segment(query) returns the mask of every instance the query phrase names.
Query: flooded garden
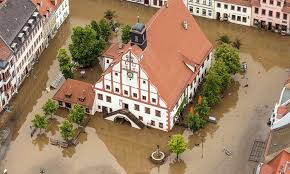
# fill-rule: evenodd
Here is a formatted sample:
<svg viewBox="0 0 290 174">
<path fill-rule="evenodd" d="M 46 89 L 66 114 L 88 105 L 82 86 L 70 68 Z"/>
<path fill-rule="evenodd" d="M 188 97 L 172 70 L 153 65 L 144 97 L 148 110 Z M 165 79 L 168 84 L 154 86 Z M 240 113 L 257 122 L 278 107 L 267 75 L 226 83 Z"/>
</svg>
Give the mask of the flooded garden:
<svg viewBox="0 0 290 174">
<path fill-rule="evenodd" d="M 269 130 L 266 124 L 276 101 L 278 100 L 281 90 L 290 70 L 290 37 L 283 36 L 273 33 L 242 26 L 195 17 L 198 23 L 210 41 L 215 45 L 217 37 L 225 33 L 234 39 L 239 38 L 242 43 L 240 51 L 241 61 L 247 62 L 248 70 L 246 74 L 236 74 L 234 83 L 231 88 L 226 91 L 224 97 L 218 105 L 214 107 L 211 114 L 217 116 L 218 124 L 209 124 L 201 130 L 195 133 L 177 126 L 168 133 L 148 128 L 141 130 L 134 129 L 127 125 L 115 124 L 109 121 L 105 121 L 100 113 L 94 115 L 86 128 L 86 132 L 80 135 L 79 144 L 65 149 L 56 146 L 52 146 L 49 142 L 49 138 L 58 134 L 58 127 L 68 111 L 59 110 L 55 119 L 51 120 L 45 133 L 30 137 L 31 129 L 31 120 L 35 114 L 39 112 L 46 100 L 54 95 L 55 89 L 49 92 L 45 90 L 59 72 L 59 68 L 56 55 L 59 48 L 66 48 L 70 42 L 70 37 L 73 27 L 79 25 L 88 25 L 92 19 L 98 20 L 102 17 L 104 12 L 109 9 L 116 11 L 119 21 L 123 24 L 134 24 L 137 20 L 137 16 L 140 16 L 140 20 L 145 23 L 157 11 L 155 9 L 117 0 L 70 0 L 70 6 L 71 14 L 47 48 L 42 54 L 38 62 L 11 103 L 12 112 L 2 114 L 12 116 L 11 126 L 12 130 L 11 142 L 7 147 L 7 151 L 1 162 L 1 169 L 7 168 L 9 174 L 25 174 L 40 173 L 40 169 L 49 174 L 66 174 L 127 173 L 131 174 L 156 173 L 169 173 L 173 174 L 188 173 L 208 174 L 212 173 L 233 174 L 239 174 L 252 173 L 257 163 L 248 161 L 251 148 L 255 139 L 265 140 Z M 168 150 L 167 143 L 171 136 L 181 132 L 188 144 L 188 148 L 181 156 L 179 161 L 175 161 L 175 155 L 171 155 Z M 156 145 L 160 145 L 160 149 L 169 156 L 163 165 L 155 165 L 149 159 L 150 154 L 156 149 Z M 87 76 L 84 80 L 91 83 L 95 83 L 102 73 L 99 66 L 87 70 Z M 224 147 L 231 150 L 233 156 L 227 156 L 223 151 Z"/>
</svg>

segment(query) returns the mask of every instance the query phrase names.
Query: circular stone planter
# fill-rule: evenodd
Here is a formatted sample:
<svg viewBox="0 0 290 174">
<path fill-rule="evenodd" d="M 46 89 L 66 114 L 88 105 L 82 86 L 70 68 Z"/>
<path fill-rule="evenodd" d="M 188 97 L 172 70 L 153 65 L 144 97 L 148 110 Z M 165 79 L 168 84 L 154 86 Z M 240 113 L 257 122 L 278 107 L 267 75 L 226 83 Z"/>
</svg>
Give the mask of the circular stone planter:
<svg viewBox="0 0 290 174">
<path fill-rule="evenodd" d="M 164 163 L 165 159 L 165 154 L 163 152 L 159 151 L 159 155 L 157 155 L 157 151 L 154 151 L 151 155 L 150 157 L 153 163 L 157 164 L 161 164 Z"/>
</svg>

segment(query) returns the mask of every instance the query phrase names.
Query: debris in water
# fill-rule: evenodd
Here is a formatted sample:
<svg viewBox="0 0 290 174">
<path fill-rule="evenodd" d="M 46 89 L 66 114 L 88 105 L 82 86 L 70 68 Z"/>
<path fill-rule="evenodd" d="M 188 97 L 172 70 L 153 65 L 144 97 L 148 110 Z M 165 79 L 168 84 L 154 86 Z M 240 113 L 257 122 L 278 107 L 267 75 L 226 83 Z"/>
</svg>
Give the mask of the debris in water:
<svg viewBox="0 0 290 174">
<path fill-rule="evenodd" d="M 245 85 L 244 86 L 244 87 L 248 87 L 248 84 L 247 84 Z"/>
<path fill-rule="evenodd" d="M 232 156 L 232 152 L 229 150 L 225 148 L 222 150 L 224 151 L 226 155 L 231 156 Z"/>
</svg>

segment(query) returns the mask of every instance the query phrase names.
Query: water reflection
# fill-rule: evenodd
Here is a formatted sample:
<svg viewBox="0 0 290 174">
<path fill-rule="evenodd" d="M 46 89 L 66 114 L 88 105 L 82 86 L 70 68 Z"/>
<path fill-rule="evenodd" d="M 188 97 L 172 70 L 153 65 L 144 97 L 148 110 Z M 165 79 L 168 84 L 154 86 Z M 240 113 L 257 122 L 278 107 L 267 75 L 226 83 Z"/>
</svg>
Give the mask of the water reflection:
<svg viewBox="0 0 290 174">
<path fill-rule="evenodd" d="M 62 156 L 65 158 L 72 158 L 72 157 L 76 152 L 76 147 L 75 146 L 71 146 L 67 148 L 63 148 L 62 151 Z"/>
<path fill-rule="evenodd" d="M 32 144 L 35 144 L 33 145 L 38 146 L 38 150 L 41 151 L 42 151 L 45 146 L 49 143 L 49 139 L 45 133 L 40 133 L 42 134 L 37 134 L 35 139 L 32 140 Z"/>
<path fill-rule="evenodd" d="M 58 127 L 60 123 L 56 118 L 51 118 L 53 119 L 49 119 L 48 124 L 46 131 L 46 133 L 50 133 L 53 137 L 59 129 L 59 127 Z"/>
<path fill-rule="evenodd" d="M 172 174 L 178 174 L 185 173 L 186 166 L 185 162 L 181 159 L 179 160 L 175 160 L 168 165 L 170 166 L 169 173 Z"/>
</svg>

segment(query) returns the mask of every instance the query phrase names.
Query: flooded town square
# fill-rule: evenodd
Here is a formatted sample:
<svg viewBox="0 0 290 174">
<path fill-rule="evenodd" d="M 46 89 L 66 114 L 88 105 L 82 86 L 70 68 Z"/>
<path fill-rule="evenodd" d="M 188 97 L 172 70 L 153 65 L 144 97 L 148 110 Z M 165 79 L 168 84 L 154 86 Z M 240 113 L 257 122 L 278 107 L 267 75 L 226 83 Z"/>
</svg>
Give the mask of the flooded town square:
<svg viewBox="0 0 290 174">
<path fill-rule="evenodd" d="M 57 90 L 45 91 L 59 72 L 59 68 L 56 55 L 59 48 L 68 48 L 71 33 L 74 26 L 89 24 L 92 19 L 100 20 L 107 9 L 115 10 L 121 24 L 134 24 L 137 20 L 137 16 L 140 16 L 140 21 L 146 23 L 157 10 L 152 8 L 118 0 L 70 0 L 70 15 L 48 47 L 41 55 L 30 75 L 25 81 L 17 94 L 11 102 L 12 112 L 2 114 L 12 116 L 11 126 L 13 131 L 10 143 L 6 148 L 6 153 L 2 155 L 1 169 L 7 169 L 9 174 L 38 174 L 42 168 L 46 174 L 117 174 L 121 173 L 136 174 L 154 173 L 167 174 L 180 174 L 184 173 L 193 174 L 252 174 L 257 163 L 249 161 L 251 149 L 255 140 L 265 140 L 270 129 L 266 124 L 278 99 L 282 88 L 290 72 L 290 37 L 239 25 L 231 24 L 203 18 L 194 17 L 210 41 L 215 45 L 219 35 L 226 34 L 233 38 L 241 39 L 242 45 L 240 50 L 241 62 L 247 62 L 248 68 L 246 74 L 236 74 L 234 83 L 226 92 L 220 103 L 212 109 L 211 114 L 217 117 L 218 124 L 209 124 L 201 130 L 195 133 L 180 127 L 176 125 L 169 133 L 149 128 L 139 130 L 124 124 L 117 124 L 103 119 L 102 114 L 98 113 L 93 116 L 85 130 L 80 136 L 80 144 L 65 149 L 49 144 L 49 137 L 58 136 L 58 128 L 63 116 L 67 115 L 67 111 L 60 109 L 54 119 L 50 121 L 45 134 L 35 134 L 31 139 L 31 120 L 35 114 L 41 112 L 41 108 L 45 102 L 55 94 Z M 176 155 L 170 153 L 167 146 L 170 136 L 177 133 L 181 133 L 188 144 L 188 149 L 180 155 L 180 161 L 175 160 Z M 149 159 L 149 155 L 156 149 L 156 145 L 160 145 L 161 150 L 169 155 L 165 163 L 159 166 L 152 163 Z M 101 75 L 101 67 L 95 67 L 87 70 L 86 79 L 77 78 L 94 84 Z M 232 155 L 228 156 L 223 152 L 224 148 L 231 149 Z"/>
</svg>

